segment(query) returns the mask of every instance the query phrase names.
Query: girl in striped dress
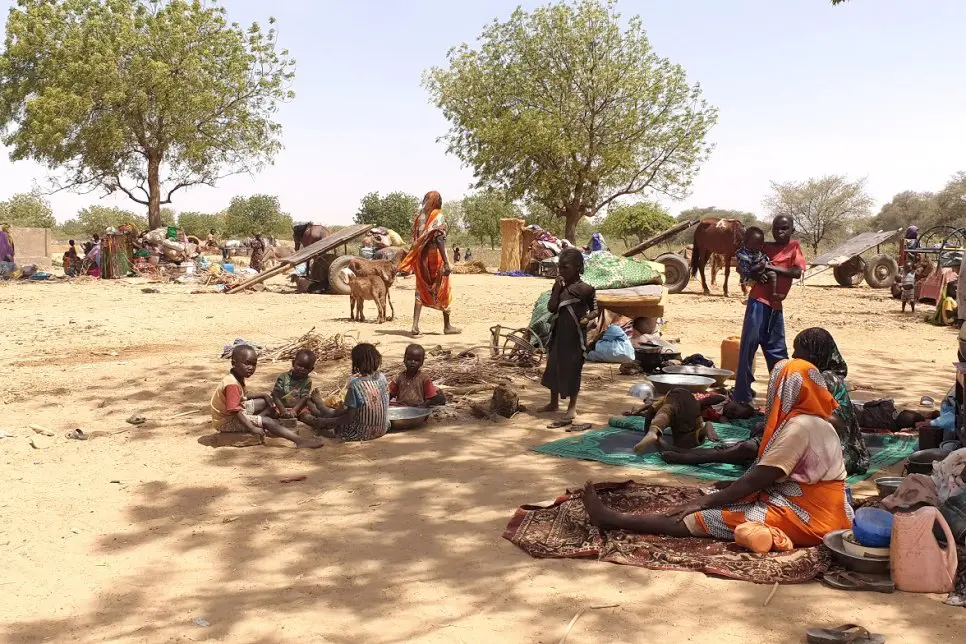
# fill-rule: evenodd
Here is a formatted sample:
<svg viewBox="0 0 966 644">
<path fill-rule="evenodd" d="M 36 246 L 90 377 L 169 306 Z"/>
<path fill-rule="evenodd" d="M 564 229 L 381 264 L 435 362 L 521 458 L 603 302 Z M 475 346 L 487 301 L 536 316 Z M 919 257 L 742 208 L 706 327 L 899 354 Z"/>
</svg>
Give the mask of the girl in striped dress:
<svg viewBox="0 0 966 644">
<path fill-rule="evenodd" d="M 389 428 L 389 390 L 387 380 L 379 370 L 381 363 L 381 355 L 373 344 L 362 343 L 355 346 L 351 353 L 353 376 L 349 382 L 342 410 L 333 415 L 319 420 L 319 426 L 324 435 L 346 441 L 365 441 L 378 438 L 386 434 Z"/>
</svg>

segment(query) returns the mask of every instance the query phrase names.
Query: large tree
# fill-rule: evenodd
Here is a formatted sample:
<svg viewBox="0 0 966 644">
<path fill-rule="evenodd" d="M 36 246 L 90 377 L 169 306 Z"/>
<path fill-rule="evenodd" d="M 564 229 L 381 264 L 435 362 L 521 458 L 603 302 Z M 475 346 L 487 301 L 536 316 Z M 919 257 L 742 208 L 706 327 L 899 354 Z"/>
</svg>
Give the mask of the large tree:
<svg viewBox="0 0 966 644">
<path fill-rule="evenodd" d="M 56 222 L 53 211 L 48 201 L 41 196 L 33 193 L 19 193 L 13 195 L 10 199 L 0 202 L 0 223 L 8 223 L 14 226 L 45 228 L 55 228 Z"/>
<path fill-rule="evenodd" d="M 465 197 L 462 202 L 462 214 L 468 233 L 482 244 L 485 240 L 489 240 L 492 249 L 496 247 L 496 243 L 501 234 L 500 227 L 500 220 L 506 218 L 518 218 L 522 217 L 520 208 L 506 198 L 505 194 L 495 190 L 487 190 Z"/>
<path fill-rule="evenodd" d="M 820 243 L 831 234 L 846 229 L 851 220 L 870 216 L 873 199 L 865 192 L 865 179 L 850 181 L 844 175 L 828 175 L 799 182 L 771 182 L 772 193 L 764 201 L 765 206 L 772 216 L 788 216 L 793 219 L 796 227 L 817 255 Z"/>
<path fill-rule="evenodd" d="M 359 208 L 354 219 L 355 223 L 386 227 L 395 231 L 404 238 L 408 238 L 411 234 L 413 219 L 419 208 L 420 199 L 413 195 L 396 191 L 383 196 L 376 192 L 367 193 L 361 200 Z"/>
<path fill-rule="evenodd" d="M 872 219 L 870 227 L 879 230 L 894 230 L 906 227 L 910 225 L 916 225 L 921 228 L 930 226 L 937 218 L 937 202 L 935 193 L 927 192 L 904 191 L 895 195 L 891 201 L 883 205 L 878 214 Z"/>
<path fill-rule="evenodd" d="M 257 234 L 281 236 L 291 236 L 293 222 L 291 217 L 281 211 L 279 199 L 275 195 L 258 194 L 250 197 L 236 197 L 232 199 L 228 207 L 223 213 L 224 221 L 224 232 L 232 236 L 247 237 Z"/>
<path fill-rule="evenodd" d="M 511 199 L 531 198 L 566 221 L 565 236 L 573 239 L 579 221 L 596 213 L 621 196 L 656 191 L 676 198 L 686 194 L 697 168 L 711 150 L 704 138 L 717 119 L 717 112 L 702 99 L 699 85 L 689 85 L 683 68 L 654 53 L 639 16 L 623 22 L 612 0 L 578 0 L 525 11 L 518 8 L 505 23 L 496 21 L 484 28 L 478 49 L 465 43 L 449 51 L 447 67 L 428 70 L 423 82 L 452 127 L 444 137 L 450 151 L 475 170 L 479 187 L 503 188 Z"/>
<path fill-rule="evenodd" d="M 225 175 L 254 171 L 271 161 L 280 148 L 280 126 L 274 119 L 278 103 L 294 96 L 288 88 L 294 76 L 294 62 L 285 50 L 277 50 L 275 28 L 263 31 L 256 23 L 246 29 L 226 21 L 224 9 L 211 2 L 176 0 L 19 0 L 7 19 L 5 48 L 0 57 L 0 122 L 6 126 L 3 143 L 10 147 L 12 160 L 33 159 L 55 172 L 52 188 L 123 193 L 135 202 L 147 206 L 151 228 L 161 225 L 161 206 L 170 202 L 177 191 L 197 184 L 212 185 Z"/>
</svg>

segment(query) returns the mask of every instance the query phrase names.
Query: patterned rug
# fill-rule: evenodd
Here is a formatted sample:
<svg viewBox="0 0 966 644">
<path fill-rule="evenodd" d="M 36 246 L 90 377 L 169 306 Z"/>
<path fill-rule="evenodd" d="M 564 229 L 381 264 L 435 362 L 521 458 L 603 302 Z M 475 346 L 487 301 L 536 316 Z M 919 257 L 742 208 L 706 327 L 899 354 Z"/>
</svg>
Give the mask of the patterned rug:
<svg viewBox="0 0 966 644">
<path fill-rule="evenodd" d="M 601 532 L 589 522 L 580 498 L 580 490 L 569 490 L 549 505 L 525 505 L 517 510 L 504 532 L 505 538 L 535 558 L 595 558 L 601 561 L 660 570 L 692 571 L 761 584 L 807 582 L 826 571 L 830 563 L 828 555 L 819 548 L 804 548 L 785 553 L 754 554 L 731 543 L 698 538 L 679 538 L 637 534 L 620 531 Z M 687 502 L 703 494 L 699 488 L 647 485 L 629 481 L 622 483 L 601 483 L 596 486 L 604 504 L 622 512 L 642 513 L 659 513 Z"/>
<path fill-rule="evenodd" d="M 537 453 L 581 460 L 591 460 L 609 464 L 647 470 L 659 470 L 680 475 L 709 480 L 736 480 L 747 470 L 743 466 L 724 464 L 686 465 L 665 463 L 657 451 L 639 455 L 632 450 L 642 437 L 643 419 L 630 417 L 612 418 L 610 427 L 559 440 L 532 448 Z M 868 472 L 848 477 L 847 484 L 853 485 L 908 457 L 916 449 L 917 437 L 906 435 L 863 434 L 871 456 Z M 715 429 L 724 442 L 746 440 L 751 432 L 744 426 L 715 423 Z M 713 449 L 713 443 L 706 444 L 702 448 Z"/>
</svg>

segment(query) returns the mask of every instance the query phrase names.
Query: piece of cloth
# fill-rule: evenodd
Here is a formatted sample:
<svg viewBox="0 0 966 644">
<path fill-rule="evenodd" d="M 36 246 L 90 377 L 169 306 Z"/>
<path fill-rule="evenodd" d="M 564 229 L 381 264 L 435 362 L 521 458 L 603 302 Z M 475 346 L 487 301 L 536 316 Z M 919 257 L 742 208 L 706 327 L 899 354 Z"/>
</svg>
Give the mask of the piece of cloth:
<svg viewBox="0 0 966 644">
<path fill-rule="evenodd" d="M 739 355 L 733 400 L 742 403 L 751 403 L 753 399 L 752 391 L 754 358 L 760 346 L 764 354 L 769 373 L 780 360 L 788 359 L 783 312 L 749 296 L 746 308 L 739 349 Z"/>
<path fill-rule="evenodd" d="M 15 252 L 14 239 L 12 234 L 6 230 L 0 230 L 0 262 L 4 262 L 15 263 Z"/>
<path fill-rule="evenodd" d="M 293 409 L 300 400 L 310 395 L 313 387 L 311 378 L 307 376 L 301 379 L 294 377 L 291 371 L 280 374 L 277 378 L 273 388 L 273 397 L 281 400 L 285 408 L 289 409 Z"/>
<path fill-rule="evenodd" d="M 966 481 L 963 476 L 966 471 L 966 448 L 953 451 L 933 466 L 932 479 L 935 485 L 939 502 L 943 503 L 949 498 L 957 495 L 966 490 Z"/>
<path fill-rule="evenodd" d="M 357 409 L 356 417 L 353 423 L 338 428 L 337 432 L 343 441 L 364 441 L 376 439 L 386 434 L 390 425 L 388 412 L 389 402 L 388 384 L 381 372 L 371 376 L 363 376 L 353 377 L 349 382 L 344 402 L 346 408 Z"/>
<path fill-rule="evenodd" d="M 850 528 L 853 514 L 845 495 L 845 468 L 837 434 L 826 419 L 838 405 L 825 386 L 823 377 L 815 366 L 803 360 L 790 360 L 779 363 L 773 370 L 768 389 L 766 422 L 758 457 L 758 464 L 780 468 L 787 475 L 761 492 L 748 496 L 737 504 L 698 512 L 694 519 L 703 533 L 719 539 L 734 540 L 734 528 L 747 521 L 759 521 L 782 530 L 798 547 L 817 545 L 828 532 Z M 796 418 L 814 416 L 816 421 Z"/>
<path fill-rule="evenodd" d="M 413 377 L 409 377 L 406 371 L 401 371 L 389 384 L 390 399 L 394 398 L 399 404 L 407 406 L 420 406 L 438 395 L 438 390 L 430 376 L 422 371 L 418 371 Z"/>
<path fill-rule="evenodd" d="M 586 329 L 581 324 L 592 310 L 596 310 L 595 297 L 595 288 L 580 280 L 563 288 L 556 282 L 548 304 L 548 310 L 557 315 L 551 333 L 546 367 L 541 381 L 543 386 L 558 393 L 562 398 L 570 398 L 579 392 L 583 365 L 585 358 L 584 351 L 586 339 Z M 556 311 L 551 310 L 555 303 L 560 304 Z"/>
<path fill-rule="evenodd" d="M 773 242 L 765 242 L 764 251 L 770 260 L 768 264 L 780 268 L 798 268 L 804 271 L 806 266 L 804 254 L 798 241 L 793 240 L 783 245 Z M 770 304 L 772 308 L 779 312 L 783 310 L 782 301 L 772 299 L 771 286 L 759 282 L 752 289 L 749 295 L 749 300 L 756 300 L 766 305 Z M 788 277 L 777 275 L 775 289 L 776 295 L 788 295 L 792 285 L 792 279 Z"/>
<path fill-rule="evenodd" d="M 250 243 L 251 251 L 249 265 L 254 270 L 261 272 L 263 265 L 263 259 L 265 251 L 265 245 L 263 241 L 259 239 L 253 238 Z"/>
<path fill-rule="evenodd" d="M 399 272 L 415 274 L 417 297 L 422 305 L 448 312 L 451 302 L 450 276 L 443 275 L 445 260 L 438 247 L 438 239 L 445 238 L 447 228 L 445 218 L 441 209 L 442 201 L 438 192 L 430 192 L 424 198 L 424 206 L 414 219 L 412 231 L 413 244 L 409 252 L 399 265 Z"/>
<path fill-rule="evenodd" d="M 212 423 L 217 427 L 221 426 L 226 419 L 238 412 L 243 410 L 243 404 L 246 398 L 245 385 L 235 377 L 233 373 L 228 373 L 220 382 L 213 393 L 210 401 L 211 417 Z"/>
<path fill-rule="evenodd" d="M 736 252 L 737 268 L 742 284 L 746 284 L 750 282 L 758 282 L 765 279 L 765 271 L 759 268 L 762 262 L 768 264 L 768 257 L 763 251 L 752 251 L 743 246 Z"/>
<path fill-rule="evenodd" d="M 920 502 L 937 507 L 940 503 L 935 484 L 931 476 L 920 474 L 909 474 L 903 478 L 899 486 L 895 492 L 881 500 L 881 506 L 887 510 L 892 511 L 901 506 L 910 506 Z"/>
<path fill-rule="evenodd" d="M 646 262 L 641 262 L 631 259 L 617 256 L 607 251 L 593 253 L 585 259 L 585 268 L 582 280 L 598 290 L 627 288 L 631 287 L 662 283 L 662 278 L 659 272 Z"/>
<path fill-rule="evenodd" d="M 502 536 L 534 558 L 591 558 L 606 562 L 643 567 L 648 569 L 702 572 L 711 575 L 762 584 L 807 582 L 827 571 L 831 563 L 828 553 L 817 547 L 759 554 L 736 550 L 732 544 L 691 537 L 685 538 L 637 534 L 621 531 L 600 531 L 589 522 L 580 497 L 581 490 L 569 490 L 550 503 L 525 505 L 516 510 Z M 644 514 L 662 513 L 701 497 L 702 491 L 695 487 L 676 487 L 630 483 L 600 483 L 595 486 L 602 501 L 606 506 L 625 513 Z"/>
<path fill-rule="evenodd" d="M 786 534 L 777 528 L 770 527 L 758 521 L 749 521 L 735 527 L 735 543 L 756 553 L 766 553 L 771 551 L 786 552 L 793 550 L 794 546 Z"/>
</svg>

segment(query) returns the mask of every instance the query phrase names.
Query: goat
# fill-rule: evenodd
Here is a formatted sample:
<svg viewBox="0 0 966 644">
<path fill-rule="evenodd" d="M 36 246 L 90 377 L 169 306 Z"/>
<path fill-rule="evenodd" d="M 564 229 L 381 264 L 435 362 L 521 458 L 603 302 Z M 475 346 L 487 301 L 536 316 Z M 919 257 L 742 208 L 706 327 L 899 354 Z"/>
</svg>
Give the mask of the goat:
<svg viewBox="0 0 966 644">
<path fill-rule="evenodd" d="M 389 260 L 370 260 L 356 257 L 349 261 L 346 267 L 342 272 L 343 280 L 349 283 L 349 277 L 344 270 L 348 269 L 352 275 L 361 277 L 374 276 L 382 279 L 386 287 L 387 297 L 390 313 L 389 320 L 394 320 L 394 308 L 391 301 L 391 296 L 390 289 L 394 282 L 396 275 L 397 264 Z"/>
<path fill-rule="evenodd" d="M 378 316 L 377 323 L 382 323 L 386 321 L 386 305 L 388 293 L 388 287 L 381 277 L 374 275 L 363 276 L 353 275 L 347 281 L 350 288 L 350 319 L 365 322 L 363 307 L 365 300 L 375 300 L 378 310 Z"/>
</svg>

